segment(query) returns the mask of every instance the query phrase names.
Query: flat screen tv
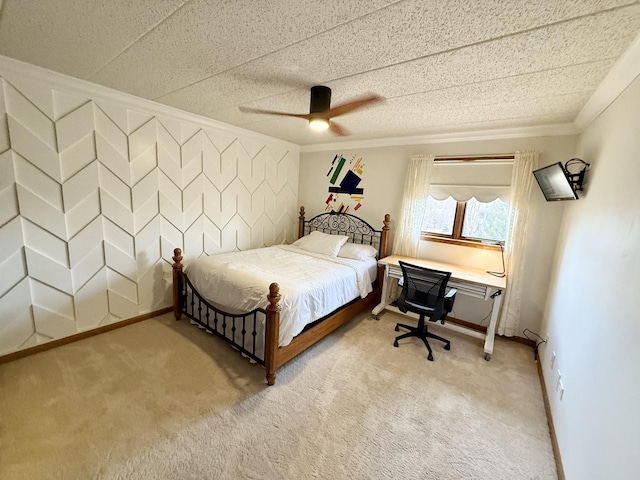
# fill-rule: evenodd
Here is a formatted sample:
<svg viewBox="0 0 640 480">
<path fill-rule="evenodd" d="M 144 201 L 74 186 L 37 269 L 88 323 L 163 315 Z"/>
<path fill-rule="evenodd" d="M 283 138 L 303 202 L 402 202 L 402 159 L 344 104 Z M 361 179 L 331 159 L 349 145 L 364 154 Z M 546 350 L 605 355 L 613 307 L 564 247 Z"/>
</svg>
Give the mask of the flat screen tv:
<svg viewBox="0 0 640 480">
<path fill-rule="evenodd" d="M 560 162 L 532 171 L 546 200 L 551 201 L 575 200 L 579 199 L 574 189 L 571 181 L 561 163 Z"/>
</svg>

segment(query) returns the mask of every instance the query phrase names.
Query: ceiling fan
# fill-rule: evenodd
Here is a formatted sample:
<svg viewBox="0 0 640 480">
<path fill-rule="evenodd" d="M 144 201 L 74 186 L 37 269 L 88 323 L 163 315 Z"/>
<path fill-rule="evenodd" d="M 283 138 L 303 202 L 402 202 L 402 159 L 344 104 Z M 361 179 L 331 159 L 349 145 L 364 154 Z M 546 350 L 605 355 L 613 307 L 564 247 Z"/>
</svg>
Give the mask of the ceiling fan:
<svg viewBox="0 0 640 480">
<path fill-rule="evenodd" d="M 345 136 L 349 133 L 343 128 L 331 119 L 371 105 L 385 100 L 378 95 L 372 94 L 361 97 L 355 100 L 332 107 L 330 106 L 331 96 L 331 88 L 324 86 L 311 86 L 310 108 L 308 114 L 298 114 L 245 107 L 239 107 L 240 111 L 247 113 L 253 113 L 294 117 L 308 120 L 310 128 L 321 131 L 328 129 L 335 134 L 339 136 Z"/>
</svg>

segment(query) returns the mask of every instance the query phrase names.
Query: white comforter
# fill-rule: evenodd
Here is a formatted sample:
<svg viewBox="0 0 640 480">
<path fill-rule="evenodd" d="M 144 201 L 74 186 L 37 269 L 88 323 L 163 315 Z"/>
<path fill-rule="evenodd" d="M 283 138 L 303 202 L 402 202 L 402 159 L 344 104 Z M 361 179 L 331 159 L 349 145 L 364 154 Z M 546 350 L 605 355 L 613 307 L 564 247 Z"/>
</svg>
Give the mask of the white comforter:
<svg viewBox="0 0 640 480">
<path fill-rule="evenodd" d="M 191 262 L 185 269 L 191 282 L 200 294 L 211 303 L 231 313 L 248 312 L 258 307 L 265 308 L 269 304 L 266 298 L 271 282 L 279 283 L 282 307 L 278 345 L 285 346 L 310 323 L 328 314 L 359 296 L 364 297 L 373 290 L 367 262 L 307 252 L 295 246 L 280 245 L 252 250 L 202 257 Z"/>
</svg>

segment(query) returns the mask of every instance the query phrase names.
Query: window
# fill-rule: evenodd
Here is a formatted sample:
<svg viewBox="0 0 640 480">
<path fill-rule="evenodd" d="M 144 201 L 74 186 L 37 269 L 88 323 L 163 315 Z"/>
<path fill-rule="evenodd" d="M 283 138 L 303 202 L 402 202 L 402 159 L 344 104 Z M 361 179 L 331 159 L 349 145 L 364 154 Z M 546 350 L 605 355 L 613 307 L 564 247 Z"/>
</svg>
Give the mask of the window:
<svg viewBox="0 0 640 480">
<path fill-rule="evenodd" d="M 426 212 L 423 220 L 422 229 L 423 233 L 433 234 L 447 236 L 452 236 L 454 231 L 454 226 L 457 206 L 457 202 L 450 196 L 443 200 L 436 200 L 430 195 L 428 199 Z"/>
<path fill-rule="evenodd" d="M 443 240 L 448 239 L 471 243 L 490 242 L 502 242 L 506 240 L 509 216 L 509 205 L 499 198 L 488 202 L 481 202 L 474 198 L 464 201 L 457 201 L 450 196 L 443 200 L 437 200 L 429 195 L 426 214 L 422 226 L 422 231 L 427 240 L 432 239 L 438 239 Z"/>
<path fill-rule="evenodd" d="M 513 155 L 495 155 L 493 156 L 461 157 L 440 157 L 435 159 L 429 182 L 429 196 L 426 213 L 422 223 L 422 239 L 489 248 L 496 248 L 486 244 L 506 241 L 510 210 L 508 205 L 513 164 Z"/>
</svg>

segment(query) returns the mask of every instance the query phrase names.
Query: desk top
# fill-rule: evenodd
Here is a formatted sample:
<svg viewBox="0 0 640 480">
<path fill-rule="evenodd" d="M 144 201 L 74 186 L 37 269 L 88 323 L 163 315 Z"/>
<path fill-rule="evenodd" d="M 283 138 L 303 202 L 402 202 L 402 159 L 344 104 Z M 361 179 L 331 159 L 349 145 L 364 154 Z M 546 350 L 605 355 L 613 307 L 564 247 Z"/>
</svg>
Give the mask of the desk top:
<svg viewBox="0 0 640 480">
<path fill-rule="evenodd" d="M 379 260 L 379 264 L 398 266 L 400 260 L 411 264 L 453 273 L 450 278 L 460 281 L 478 284 L 500 289 L 506 289 L 506 277 L 500 278 L 487 273 L 483 270 L 469 268 L 464 266 L 451 264 L 429 260 L 395 255 L 392 255 Z"/>
</svg>

